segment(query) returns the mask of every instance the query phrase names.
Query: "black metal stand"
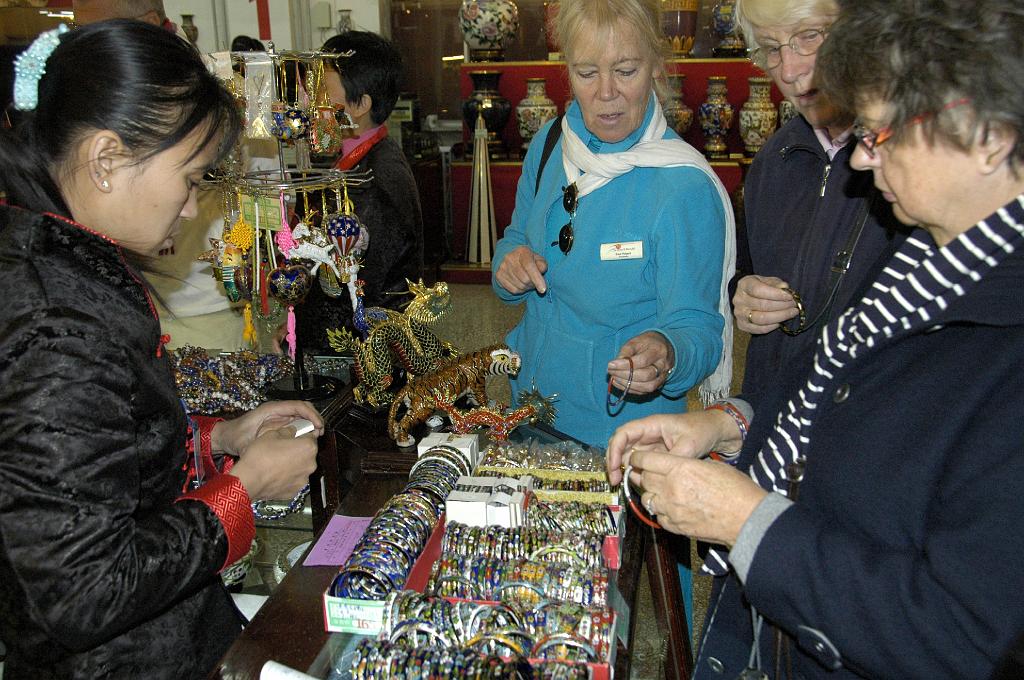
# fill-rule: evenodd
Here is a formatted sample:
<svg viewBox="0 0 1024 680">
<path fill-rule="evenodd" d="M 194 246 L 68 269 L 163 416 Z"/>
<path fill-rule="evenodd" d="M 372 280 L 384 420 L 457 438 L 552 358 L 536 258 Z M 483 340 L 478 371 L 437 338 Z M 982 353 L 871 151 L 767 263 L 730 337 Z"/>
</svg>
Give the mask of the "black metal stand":
<svg viewBox="0 0 1024 680">
<path fill-rule="evenodd" d="M 296 340 L 294 367 L 293 377 L 280 379 L 268 390 L 268 396 L 274 399 L 294 399 L 312 401 L 327 399 L 334 396 L 341 388 L 343 383 L 338 378 L 317 374 L 309 374 L 305 367 L 304 352 L 300 341 Z"/>
</svg>

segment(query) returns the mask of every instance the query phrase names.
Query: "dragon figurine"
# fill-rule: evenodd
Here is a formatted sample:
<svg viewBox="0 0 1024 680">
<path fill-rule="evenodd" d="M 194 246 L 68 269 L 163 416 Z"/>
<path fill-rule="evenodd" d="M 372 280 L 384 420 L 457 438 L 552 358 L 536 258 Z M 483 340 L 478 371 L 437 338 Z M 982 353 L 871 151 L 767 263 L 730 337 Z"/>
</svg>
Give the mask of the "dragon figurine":
<svg viewBox="0 0 1024 680">
<path fill-rule="evenodd" d="M 521 390 L 518 396 L 519 408 L 509 409 L 500 404 L 496 407 L 487 407 L 483 406 L 471 409 L 465 412 L 453 406 L 442 407 L 446 412 L 452 424 L 452 432 L 459 434 L 469 433 L 474 427 L 486 427 L 492 440 L 503 441 L 508 439 L 509 433 L 524 421 L 545 423 L 549 425 L 554 425 L 556 410 L 553 403 L 558 396 L 544 397 L 535 387 L 530 390 Z"/>
<path fill-rule="evenodd" d="M 389 412 L 389 433 L 399 446 L 409 446 L 416 442 L 408 433 L 413 426 L 424 421 L 438 409 L 450 411 L 459 397 L 468 392 L 479 404 L 487 404 L 486 379 L 488 375 L 517 375 L 521 367 L 520 355 L 503 344 L 495 344 L 484 348 L 462 357 L 452 359 L 439 370 L 420 377 L 402 388 L 393 399 Z M 406 411 L 400 419 L 399 411 L 405 405 Z"/>
<path fill-rule="evenodd" d="M 421 280 L 417 283 L 407 280 L 408 290 L 414 297 L 403 312 L 377 307 L 366 308 L 363 313 L 369 331 L 365 341 L 361 341 L 346 329 L 327 329 L 329 345 L 337 352 L 351 352 L 354 357 L 354 374 L 358 384 L 353 393 L 355 400 L 378 409 L 392 402 L 393 395 L 390 391 L 395 366 L 402 366 L 410 375 L 420 376 L 437 370 L 448 361 L 459 356 L 459 351 L 453 344 L 440 340 L 428 326 L 437 322 L 449 311 L 451 299 L 447 283 L 440 282 L 429 288 Z"/>
</svg>

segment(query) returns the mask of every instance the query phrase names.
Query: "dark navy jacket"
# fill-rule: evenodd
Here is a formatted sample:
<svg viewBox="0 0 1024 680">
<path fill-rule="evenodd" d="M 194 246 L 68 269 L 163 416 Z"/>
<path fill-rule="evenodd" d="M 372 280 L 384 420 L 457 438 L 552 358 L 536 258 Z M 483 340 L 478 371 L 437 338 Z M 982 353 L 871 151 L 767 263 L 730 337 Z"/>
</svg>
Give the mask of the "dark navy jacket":
<svg viewBox="0 0 1024 680">
<path fill-rule="evenodd" d="M 1024 510 L 1024 376 L 1020 359 L 1024 351 L 1024 252 L 1017 251 L 936 319 L 938 325 L 883 344 L 837 371 L 814 418 L 799 500 L 769 527 L 753 559 L 743 594 L 767 619 L 793 637 L 794 678 L 988 678 L 1000 654 L 1024 627 L 1024 529 L 1020 528 Z M 751 624 L 733 575 L 724 589 L 717 587 L 696 669 L 696 678 L 735 678 L 748 660 Z M 761 642 L 766 669 L 772 669 L 771 628 L 766 624 Z M 758 444 L 748 439 L 745 460 Z"/>
<path fill-rule="evenodd" d="M 754 160 L 744 186 L 745 233 L 738 238 L 738 262 L 734 282 L 749 274 L 780 277 L 802 296 L 809 322 L 826 303 L 829 275 L 836 253 L 843 247 L 873 188 L 871 173 L 853 171 L 848 164 L 854 145 L 850 143 L 830 161 L 813 131 L 801 115 L 796 117 L 772 136 Z M 809 366 L 818 332 L 810 330 L 792 338 L 777 330 L 767 334 L 752 336 L 747 352 L 742 394 L 756 411 L 755 427 L 778 412 L 778 404 L 761 401 L 768 390 L 782 384 L 784 393 L 804 376 Z M 863 282 L 870 280 L 903 239 L 904 228 L 895 221 L 887 204 L 879 199 L 864 226 L 849 269 L 842 281 L 829 318 L 835 318 L 855 300 Z"/>
</svg>

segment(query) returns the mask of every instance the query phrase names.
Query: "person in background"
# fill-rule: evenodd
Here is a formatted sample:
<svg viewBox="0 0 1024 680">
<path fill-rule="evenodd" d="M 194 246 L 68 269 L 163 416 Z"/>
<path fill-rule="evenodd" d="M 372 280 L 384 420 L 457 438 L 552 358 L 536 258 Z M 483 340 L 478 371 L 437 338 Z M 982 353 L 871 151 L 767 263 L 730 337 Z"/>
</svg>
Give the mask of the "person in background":
<svg viewBox="0 0 1024 680">
<path fill-rule="evenodd" d="M 718 420 L 691 427 L 670 452 L 658 446 L 655 417 L 619 429 L 609 446 L 608 469 L 612 483 L 623 478 L 622 465 L 630 465 L 632 481 L 643 487 L 642 502 L 665 529 L 723 545 L 709 555 L 708 566 L 736 574 L 711 603 L 694 678 L 772 677 L 777 678 L 988 678 L 1024 626 L 1024 576 L 1016 563 L 1024 550 L 1024 458 L 1020 453 L 1024 425 L 1012 415 L 1024 410 L 1024 377 L 1018 363 L 1024 348 L 1024 47 L 1024 7 L 1016 0 L 845 0 L 817 59 L 818 83 L 840 107 L 855 111 L 853 168 L 871 173 L 875 187 L 901 223 L 922 228 L 904 241 L 861 297 L 822 330 L 811 369 L 763 439 L 747 438 L 743 458 L 752 460 L 748 475 L 701 455 L 737 446 L 740 428 Z"/>
<path fill-rule="evenodd" d="M 72 0 L 72 7 L 75 25 L 83 26 L 100 21 L 112 19 L 136 19 L 153 25 L 162 27 L 187 41 L 187 37 L 179 31 L 177 25 L 170 21 L 165 11 L 163 0 Z"/>
<path fill-rule="evenodd" d="M 353 52 L 352 56 L 325 60 L 325 75 L 328 94 L 333 104 L 342 106 L 356 126 L 355 137 L 344 140 L 341 152 L 332 165 L 337 169 L 357 173 L 372 171 L 372 179 L 367 185 L 348 189 L 356 212 L 369 234 L 369 244 L 358 276 L 363 282 L 363 307 L 398 307 L 408 299 L 406 278 L 416 282 L 423 274 L 423 225 L 417 185 L 401 147 L 390 137 L 385 124 L 397 101 L 403 66 L 401 56 L 393 44 L 375 33 L 352 31 L 329 38 L 322 47 L 322 52 L 337 53 Z M 326 296 L 318 285 L 313 287 L 297 317 L 298 341 L 305 347 L 329 351 L 326 329 L 353 328 L 353 312 L 348 293 L 336 298 Z"/>
<path fill-rule="evenodd" d="M 266 51 L 265 45 L 259 40 L 247 35 L 241 34 L 234 37 L 231 43 L 230 50 L 233 52 L 243 52 Z"/>
<path fill-rule="evenodd" d="M 255 531 L 251 501 L 293 497 L 315 467 L 316 436 L 295 437 L 294 418 L 308 418 L 322 434 L 324 422 L 310 404 L 299 401 L 268 403 L 232 421 L 187 416 L 178 397 L 151 294 L 142 273 L 197 213 L 197 187 L 204 174 L 219 162 L 242 129 L 236 104 L 190 46 L 168 32 L 137 20 L 112 20 L 68 31 L 62 26 L 39 37 L 16 64 L 15 105 L 23 112 L 17 128 L 0 132 L 0 265 L 15 291 L 0 308 L 0 635 L 8 646 L 4 678 L 204 678 L 241 629 L 241 619 L 217 573 L 249 551 Z M 235 462 L 219 474 L 212 466 L 215 453 Z"/>
<path fill-rule="evenodd" d="M 522 369 L 512 391 L 534 387 L 546 395 L 558 394 L 556 428 L 590 445 L 604 446 L 618 423 L 643 414 L 686 411 L 685 392 L 714 373 L 703 394 L 727 393 L 731 368 L 731 323 L 725 331 L 723 313 L 729 308 L 722 281 L 731 275 L 732 210 L 720 182 L 705 158 L 667 127 L 654 86 L 664 75 L 663 45 L 657 3 L 649 0 L 572 0 L 561 3 L 556 23 L 560 43 L 564 48 L 574 100 L 555 132 L 559 137 L 544 165 L 540 161 L 552 122 L 537 133 L 526 155 L 511 223 L 496 247 L 492 268 L 494 292 L 508 304 L 525 304 L 525 315 L 507 337 L 507 344 L 522 355 Z"/>
</svg>

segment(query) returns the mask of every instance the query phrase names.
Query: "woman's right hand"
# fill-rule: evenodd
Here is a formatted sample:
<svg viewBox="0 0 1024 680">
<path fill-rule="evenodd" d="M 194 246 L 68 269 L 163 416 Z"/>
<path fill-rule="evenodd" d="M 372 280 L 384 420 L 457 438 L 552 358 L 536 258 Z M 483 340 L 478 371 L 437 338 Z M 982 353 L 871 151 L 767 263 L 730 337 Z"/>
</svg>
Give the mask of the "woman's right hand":
<svg viewBox="0 0 1024 680">
<path fill-rule="evenodd" d="M 238 460 L 229 472 L 239 478 L 252 500 L 262 499 L 271 500 L 291 499 L 308 481 L 309 476 L 315 471 L 318 446 L 315 432 L 295 438 L 295 427 L 288 425 L 265 430 L 247 445 Z"/>
<path fill-rule="evenodd" d="M 739 280 L 733 299 L 733 312 L 738 328 L 752 334 L 764 334 L 775 330 L 782 323 L 797 316 L 798 309 L 792 295 L 783 288 L 788 288 L 788 283 L 776 277 L 766 277 L 755 275 L 748 275 Z"/>
<path fill-rule="evenodd" d="M 635 450 L 665 452 L 683 458 L 702 458 L 712 451 L 733 452 L 739 450 L 742 445 L 742 435 L 732 417 L 718 409 L 676 414 L 659 414 L 631 421 L 619 427 L 609 441 L 606 456 L 607 474 L 611 484 L 615 485 L 621 482 L 625 465 L 629 464 L 630 453 Z"/>
<path fill-rule="evenodd" d="M 546 260 L 527 246 L 519 246 L 508 253 L 504 258 L 495 274 L 496 281 L 511 294 L 520 294 L 534 289 L 541 294 L 546 293 L 546 282 L 543 275 L 547 270 L 547 264 Z"/>
</svg>

